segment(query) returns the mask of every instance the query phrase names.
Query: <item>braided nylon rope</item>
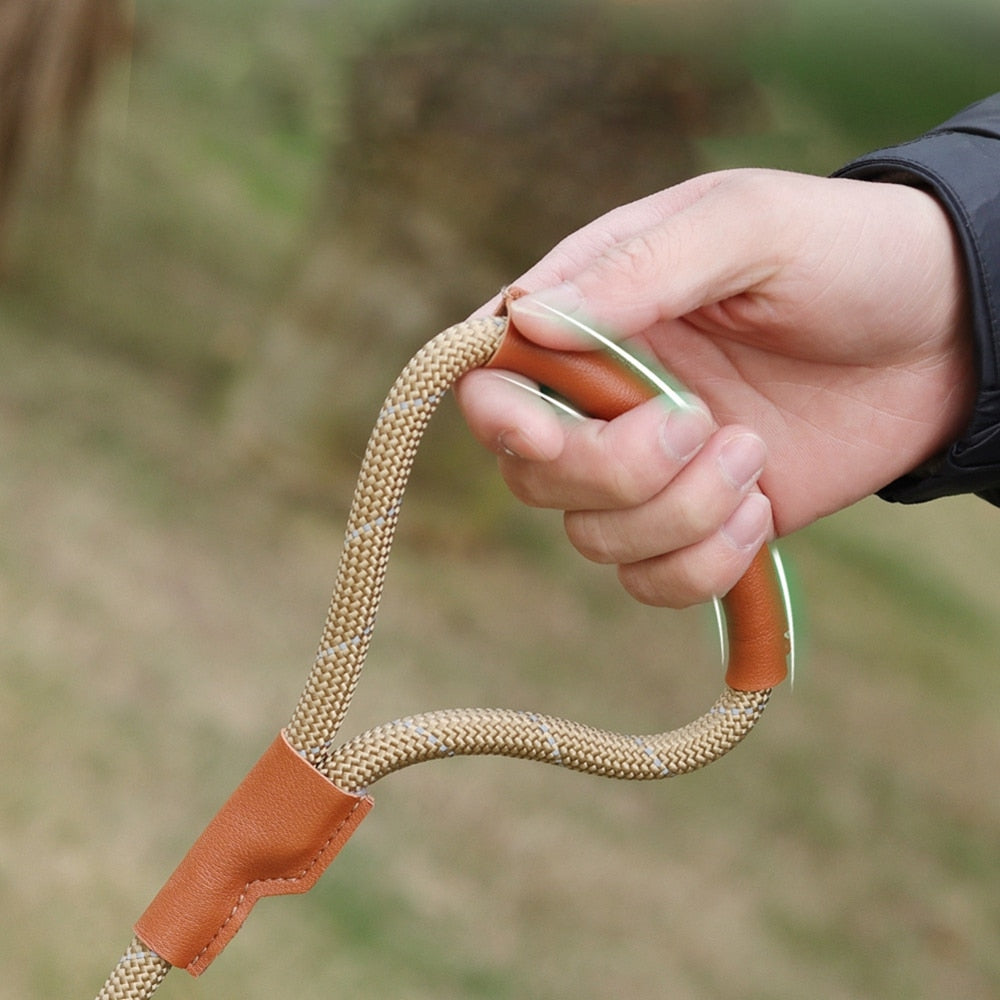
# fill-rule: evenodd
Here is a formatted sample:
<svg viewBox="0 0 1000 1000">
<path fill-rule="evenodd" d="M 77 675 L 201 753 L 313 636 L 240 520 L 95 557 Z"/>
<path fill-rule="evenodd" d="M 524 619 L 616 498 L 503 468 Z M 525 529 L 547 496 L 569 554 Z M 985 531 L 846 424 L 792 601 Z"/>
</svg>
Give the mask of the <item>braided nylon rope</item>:
<svg viewBox="0 0 1000 1000">
<path fill-rule="evenodd" d="M 736 692 L 728 688 L 708 712 L 691 723 L 671 732 L 649 736 L 629 735 L 600 730 L 571 721 L 535 713 L 500 709 L 461 709 L 411 716 L 373 729 L 352 740 L 316 764 L 345 790 L 362 790 L 389 773 L 414 763 L 454 756 L 495 755 L 549 763 L 590 774 L 620 779 L 651 780 L 687 773 L 718 759 L 740 742 L 762 714 L 770 692 L 754 693 Z"/>
<path fill-rule="evenodd" d="M 497 755 L 544 762 L 599 776 L 640 780 L 660 779 L 696 770 L 724 755 L 751 730 L 766 706 L 771 691 L 746 692 L 726 688 L 710 710 L 690 724 L 672 732 L 639 736 L 614 733 L 538 713 L 500 709 L 456 709 L 411 716 L 376 727 L 337 747 L 334 742 L 359 679 L 372 635 L 402 500 L 420 439 L 440 400 L 463 373 L 486 364 L 498 349 L 507 321 L 487 317 L 458 324 L 435 337 L 416 354 L 392 386 L 370 437 L 350 512 L 333 595 L 313 668 L 285 733 L 290 744 L 345 792 L 360 792 L 388 774 L 419 762 L 462 755 Z M 134 937 L 96 1000 L 147 1000 L 172 967 Z"/>
<path fill-rule="evenodd" d="M 111 973 L 95 1000 L 120 1000 L 120 998 L 133 998 L 139 1000 L 152 996 L 171 968 L 169 964 L 150 950 L 137 938 L 133 937 L 132 941 Z"/>
<path fill-rule="evenodd" d="M 497 350 L 506 325 L 504 320 L 489 318 L 457 324 L 435 337 L 412 358 L 392 387 L 382 407 L 366 448 L 349 517 L 336 582 L 315 664 L 286 732 L 289 742 L 312 761 L 329 749 L 346 713 L 370 643 L 401 503 L 420 440 L 440 400 L 463 373 L 486 364 Z"/>
</svg>

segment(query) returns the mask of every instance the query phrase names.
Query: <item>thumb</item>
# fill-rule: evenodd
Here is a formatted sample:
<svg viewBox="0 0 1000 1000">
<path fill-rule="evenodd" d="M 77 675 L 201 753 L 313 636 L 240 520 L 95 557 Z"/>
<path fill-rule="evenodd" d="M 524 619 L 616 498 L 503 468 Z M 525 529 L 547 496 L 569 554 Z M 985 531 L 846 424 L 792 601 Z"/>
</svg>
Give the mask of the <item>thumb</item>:
<svg viewBox="0 0 1000 1000">
<path fill-rule="evenodd" d="M 593 348 L 593 341 L 580 334 L 577 323 L 613 332 L 616 338 L 637 334 L 659 321 L 674 318 L 760 286 L 779 269 L 786 225 L 786 200 L 775 196 L 775 178 L 768 171 L 736 171 L 717 176 L 717 183 L 701 190 L 699 197 L 673 212 L 664 212 L 655 199 L 672 197 L 669 190 L 647 200 L 646 224 L 621 233 L 600 252 L 561 273 L 561 280 L 510 302 L 510 312 L 516 326 L 528 337 L 553 348 Z"/>
</svg>

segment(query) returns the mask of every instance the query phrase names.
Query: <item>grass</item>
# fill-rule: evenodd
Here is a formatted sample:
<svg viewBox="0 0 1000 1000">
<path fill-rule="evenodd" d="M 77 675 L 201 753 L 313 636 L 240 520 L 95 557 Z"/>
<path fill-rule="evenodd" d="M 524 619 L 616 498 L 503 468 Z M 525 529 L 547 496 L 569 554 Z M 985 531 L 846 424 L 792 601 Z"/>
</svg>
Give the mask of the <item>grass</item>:
<svg viewBox="0 0 1000 1000">
<path fill-rule="evenodd" d="M 273 314 L 308 250 L 308 221 L 336 124 L 339 62 L 372 17 L 388 17 L 392 5 L 368 7 L 349 22 L 317 4 L 151 1 L 141 9 L 142 39 L 132 68 L 111 78 L 74 193 L 57 197 L 42 178 L 30 190 L 0 302 L 0 679 L 0 735 L 7 750 L 0 773 L 0 997 L 92 996 L 128 938 L 130 925 L 188 845 L 291 712 L 321 628 L 351 484 L 345 478 L 325 508 L 290 501 L 279 485 L 231 460 L 222 417 L 228 383 L 263 315 Z M 162 996 L 553 998 L 992 998 L 1000 991 L 997 756 L 1000 538 L 993 509 L 971 499 L 908 510 L 869 501 L 788 541 L 810 642 L 794 692 L 779 691 L 759 730 L 730 757 L 698 775 L 659 785 L 626 786 L 509 761 L 454 761 L 405 773 L 376 789 L 377 809 L 311 895 L 265 902 L 202 981 L 171 975 Z M 409 711 L 470 702 L 511 704 L 637 730 L 678 725 L 710 702 L 720 681 L 703 614 L 672 616 L 637 607 L 618 594 L 610 575 L 582 565 L 560 544 L 557 518 L 518 512 L 499 488 L 447 546 L 448 524 L 466 512 L 435 508 L 433 489 L 410 497 L 369 667 L 348 722 L 349 731 Z M 753 38 L 779 114 L 773 143 L 760 135 L 752 149 L 846 158 L 865 135 L 806 83 L 809 61 L 787 62 Z M 717 139 L 709 152 L 723 160 L 742 149 Z M 477 531 L 478 516 L 506 530 Z"/>
</svg>

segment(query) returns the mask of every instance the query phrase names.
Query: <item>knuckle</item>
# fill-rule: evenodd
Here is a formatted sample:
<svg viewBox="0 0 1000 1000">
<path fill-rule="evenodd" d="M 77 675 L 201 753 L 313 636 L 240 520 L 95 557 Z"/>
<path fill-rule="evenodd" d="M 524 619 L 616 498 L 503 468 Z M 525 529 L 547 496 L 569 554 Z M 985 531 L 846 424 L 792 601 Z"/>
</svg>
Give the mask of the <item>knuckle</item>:
<svg viewBox="0 0 1000 1000">
<path fill-rule="evenodd" d="M 692 491 L 680 490 L 672 499 L 673 515 L 677 535 L 688 540 L 689 545 L 709 537 L 721 527 L 723 520 L 719 515 L 716 505 Z"/>
<path fill-rule="evenodd" d="M 604 277 L 612 277 L 616 280 L 620 280 L 622 275 L 627 276 L 631 282 L 643 282 L 651 272 L 659 272 L 661 268 L 660 262 L 661 248 L 652 233 L 645 231 L 634 235 L 608 249 L 602 259 L 604 267 L 608 273 Z"/>
<path fill-rule="evenodd" d="M 600 446 L 603 459 L 597 466 L 601 487 L 611 502 L 618 508 L 632 508 L 647 502 L 663 488 L 665 478 L 654 463 L 643 459 L 629 443 L 610 433 L 612 424 L 602 427 Z"/>
<path fill-rule="evenodd" d="M 586 512 L 573 511 L 564 513 L 564 529 L 573 547 L 582 555 L 590 561 L 601 564 L 609 564 L 617 562 L 616 551 L 620 551 L 620 539 L 609 530 L 608 519 L 601 516 L 599 512 Z"/>
<path fill-rule="evenodd" d="M 665 577 L 655 564 L 659 560 L 648 560 L 642 563 L 622 565 L 618 569 L 618 577 L 619 581 L 628 594 L 642 604 L 654 607 L 667 607 L 675 609 L 682 609 L 698 603 L 700 599 L 698 593 L 685 585 L 678 579 Z"/>
<path fill-rule="evenodd" d="M 498 459 L 498 465 L 503 479 L 510 493 L 521 503 L 530 507 L 540 508 L 548 506 L 544 500 L 545 491 L 541 487 L 530 463 L 514 457 L 503 455 Z"/>
<path fill-rule="evenodd" d="M 681 552 L 665 557 L 640 563 L 619 566 L 618 575 L 623 588 L 637 601 L 650 606 L 682 609 L 707 602 L 728 592 L 739 579 L 740 572 L 724 562 L 709 561 Z"/>
<path fill-rule="evenodd" d="M 605 488 L 609 498 L 613 498 L 615 505 L 621 508 L 635 508 L 648 501 L 657 491 L 658 484 L 652 484 L 648 482 L 642 466 L 624 461 L 618 455 L 606 464 Z"/>
</svg>

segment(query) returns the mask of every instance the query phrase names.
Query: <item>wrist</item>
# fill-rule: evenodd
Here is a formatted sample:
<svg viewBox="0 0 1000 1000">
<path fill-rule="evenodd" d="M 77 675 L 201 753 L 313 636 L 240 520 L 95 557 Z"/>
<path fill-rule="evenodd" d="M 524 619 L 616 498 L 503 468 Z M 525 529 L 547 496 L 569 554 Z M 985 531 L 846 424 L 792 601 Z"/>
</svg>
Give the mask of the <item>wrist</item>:
<svg viewBox="0 0 1000 1000">
<path fill-rule="evenodd" d="M 944 441 L 936 459 L 898 479 L 880 492 L 884 498 L 900 502 L 918 502 L 956 493 L 976 493 L 995 503 L 1000 503 L 1000 238 L 1000 186 L 997 182 L 996 162 L 1000 151 L 1000 94 L 964 111 L 940 127 L 913 142 L 862 157 L 838 172 L 838 176 L 916 186 L 932 195 L 949 219 L 957 244 L 966 296 L 965 321 L 954 321 L 950 367 L 942 376 L 953 384 L 947 407 L 951 424 L 957 428 L 949 441 Z M 969 405 L 967 375 L 960 374 L 968 363 L 974 372 L 975 400 Z M 970 414 L 962 426 L 962 410 Z"/>
</svg>

